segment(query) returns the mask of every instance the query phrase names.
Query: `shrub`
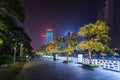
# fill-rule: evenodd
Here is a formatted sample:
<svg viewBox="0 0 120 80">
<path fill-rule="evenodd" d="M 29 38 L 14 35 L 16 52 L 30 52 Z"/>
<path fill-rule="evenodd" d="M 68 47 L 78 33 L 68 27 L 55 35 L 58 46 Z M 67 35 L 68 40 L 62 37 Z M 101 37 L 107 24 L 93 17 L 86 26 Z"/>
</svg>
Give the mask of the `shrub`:
<svg viewBox="0 0 120 80">
<path fill-rule="evenodd" d="M 98 68 L 100 66 L 97 64 L 87 64 L 86 63 L 82 64 L 83 66 L 88 67 Z"/>
<path fill-rule="evenodd" d="M 7 64 L 12 64 L 13 62 L 13 58 L 14 60 L 13 56 L 11 56 L 9 55 L 6 61 Z"/>
</svg>

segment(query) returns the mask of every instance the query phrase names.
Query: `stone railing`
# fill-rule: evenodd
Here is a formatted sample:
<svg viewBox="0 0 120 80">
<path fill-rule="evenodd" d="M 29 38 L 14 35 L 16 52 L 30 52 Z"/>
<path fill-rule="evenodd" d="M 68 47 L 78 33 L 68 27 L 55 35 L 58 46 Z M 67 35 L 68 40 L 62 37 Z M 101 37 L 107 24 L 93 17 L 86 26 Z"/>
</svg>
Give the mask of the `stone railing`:
<svg viewBox="0 0 120 80">
<path fill-rule="evenodd" d="M 115 60 L 111 60 L 99 59 L 92 59 L 92 64 L 99 64 L 102 68 L 111 70 L 120 72 L 120 61 Z M 89 63 L 89 59 L 88 58 L 84 58 L 81 56 L 77 57 L 79 58 L 73 57 L 69 57 L 69 60 L 73 60 L 73 62 L 78 63 Z M 61 61 L 68 59 L 66 57 L 58 56 L 58 57 L 60 60 Z M 54 58 L 51 56 L 42 56 L 48 58 Z"/>
<path fill-rule="evenodd" d="M 92 64 L 99 64 L 102 68 L 111 70 L 118 71 L 120 72 L 120 61 L 111 60 L 107 60 L 97 59 L 92 59 Z M 83 63 L 89 63 L 89 59 L 85 58 L 83 58 L 82 62 L 83 60 Z"/>
</svg>

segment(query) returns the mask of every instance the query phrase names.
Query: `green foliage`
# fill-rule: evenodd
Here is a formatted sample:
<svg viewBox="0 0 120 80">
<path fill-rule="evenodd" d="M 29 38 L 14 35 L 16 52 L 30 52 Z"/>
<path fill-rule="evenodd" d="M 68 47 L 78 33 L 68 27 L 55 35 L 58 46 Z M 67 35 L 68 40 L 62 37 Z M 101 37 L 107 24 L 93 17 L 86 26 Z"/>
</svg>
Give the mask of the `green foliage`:
<svg viewBox="0 0 120 80">
<path fill-rule="evenodd" d="M 0 58 L 0 62 L 1 64 L 0 65 L 5 64 L 9 64 L 13 63 L 13 57 L 9 55 L 1 55 Z"/>
<path fill-rule="evenodd" d="M 32 48 L 30 44 L 31 42 L 31 40 L 27 33 L 25 31 L 23 27 L 19 26 L 18 26 L 17 22 L 23 22 L 25 17 L 24 10 L 21 4 L 20 0 L 0 0 L 0 56 L 1 60 L 4 62 L 7 62 L 4 60 L 2 60 L 4 58 L 1 58 L 5 56 L 3 55 L 11 55 L 13 56 L 14 51 L 13 47 L 14 47 L 16 43 L 17 47 L 17 52 L 18 54 L 19 52 L 20 47 L 19 43 L 22 42 L 23 44 L 23 52 L 26 53 L 30 53 L 32 50 Z M 17 54 L 16 54 L 16 56 L 20 56 Z"/>
<path fill-rule="evenodd" d="M 73 62 L 73 60 L 68 60 L 68 62 Z"/>
<path fill-rule="evenodd" d="M 12 64 L 13 62 L 13 56 L 11 56 L 9 55 L 6 62 L 8 63 L 6 64 Z"/>
<path fill-rule="evenodd" d="M 58 36 L 55 40 L 57 44 L 57 45 L 64 44 L 65 44 L 65 39 L 60 36 Z"/>
<path fill-rule="evenodd" d="M 68 53 L 66 54 L 71 55 L 74 51 L 74 47 L 67 47 L 62 49 L 64 53 Z"/>
<path fill-rule="evenodd" d="M 105 22 L 101 21 L 96 21 L 93 25 L 92 23 L 82 26 L 84 27 L 81 27 L 78 33 L 79 36 L 81 36 L 85 37 L 86 40 L 81 41 L 78 45 L 77 47 L 81 50 L 87 50 L 88 52 L 89 58 L 90 60 L 89 61 L 90 65 L 92 63 L 91 60 L 92 53 L 93 49 L 95 51 L 111 51 L 111 50 L 108 46 L 108 44 L 111 39 L 108 34 L 109 28 L 110 27 L 106 26 Z"/>
<path fill-rule="evenodd" d="M 54 54 L 52 53 L 57 53 L 58 51 L 58 46 L 57 46 L 55 41 L 52 42 L 48 44 L 47 44 L 46 48 L 46 52 L 49 53 Z"/>
<path fill-rule="evenodd" d="M 6 25 L 3 23 L 1 19 L 0 20 L 0 45 L 2 45 L 4 36 L 6 31 L 7 31 Z"/>
<path fill-rule="evenodd" d="M 54 41 L 52 42 L 42 46 L 40 49 L 40 50 L 37 51 L 37 54 L 42 54 L 40 55 L 45 54 L 51 54 L 59 52 L 59 48 L 56 42 L 57 41 Z"/>
<path fill-rule="evenodd" d="M 92 23 L 82 26 L 84 27 L 81 27 L 79 32 L 78 33 L 79 36 L 85 36 L 86 38 L 86 40 L 81 41 L 78 45 L 78 47 L 82 50 L 89 50 L 93 51 L 91 50 L 101 51 L 99 50 L 104 51 L 109 49 L 108 44 L 108 43 L 110 39 L 110 37 L 108 35 L 109 27 L 107 27 L 105 23 L 102 21 L 96 21 L 96 23 L 94 24 L 90 24 Z"/>
<path fill-rule="evenodd" d="M 97 68 L 101 66 L 97 64 L 89 64 L 85 63 L 81 65 L 88 67 Z"/>
<path fill-rule="evenodd" d="M 28 54 L 23 53 L 22 55 L 22 59 L 26 59 L 26 55 Z"/>
<path fill-rule="evenodd" d="M 78 45 L 78 47 L 82 50 L 89 50 L 90 49 L 98 51 L 101 50 L 105 50 L 105 46 L 100 42 L 98 42 L 91 40 L 83 40 L 85 41 L 81 41 Z"/>
</svg>

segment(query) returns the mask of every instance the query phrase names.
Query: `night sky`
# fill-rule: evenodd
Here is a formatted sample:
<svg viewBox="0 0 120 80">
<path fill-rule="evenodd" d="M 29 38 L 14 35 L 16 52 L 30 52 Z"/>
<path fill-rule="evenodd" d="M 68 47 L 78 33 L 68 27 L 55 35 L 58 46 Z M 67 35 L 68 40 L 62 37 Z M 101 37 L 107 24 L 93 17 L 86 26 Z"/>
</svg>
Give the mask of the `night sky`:
<svg viewBox="0 0 120 80">
<path fill-rule="evenodd" d="M 25 21 L 23 25 L 24 26 L 26 31 L 32 40 L 32 42 L 31 44 L 35 50 L 39 49 L 41 45 L 41 35 L 44 34 L 47 28 L 52 28 L 54 33 L 54 38 L 59 35 L 63 36 L 68 32 L 77 32 L 79 28 L 85 24 L 92 22 L 95 22 L 97 18 L 98 4 L 97 0 L 23 0 L 23 6 L 25 10 L 26 17 Z"/>
</svg>

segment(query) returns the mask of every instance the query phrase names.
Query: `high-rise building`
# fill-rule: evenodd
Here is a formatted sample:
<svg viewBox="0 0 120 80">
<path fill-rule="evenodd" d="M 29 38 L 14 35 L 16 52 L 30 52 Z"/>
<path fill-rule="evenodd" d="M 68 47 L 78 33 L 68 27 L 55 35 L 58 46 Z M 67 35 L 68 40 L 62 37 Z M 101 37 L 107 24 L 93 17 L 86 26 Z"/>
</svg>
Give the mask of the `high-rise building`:
<svg viewBox="0 0 120 80">
<path fill-rule="evenodd" d="M 65 39 L 76 38 L 77 38 L 77 34 L 72 32 L 68 32 L 67 35 L 64 36 Z"/>
<path fill-rule="evenodd" d="M 98 15 L 97 13 L 98 19 L 103 20 L 104 20 L 104 14 L 105 16 L 104 12 L 105 14 L 105 0 L 99 0 L 99 5 L 98 9 L 99 7 L 98 11 Z"/>
<path fill-rule="evenodd" d="M 46 44 L 47 44 L 53 41 L 53 30 L 51 29 L 47 29 L 46 36 Z"/>
<path fill-rule="evenodd" d="M 119 10 L 120 6 L 120 0 L 99 0 L 99 8 L 98 15 L 98 19 L 101 19 L 105 21 L 106 23 L 110 28 L 110 32 L 109 32 L 112 39 L 111 43 L 111 47 L 113 47 L 120 48 L 120 8 Z"/>
</svg>

